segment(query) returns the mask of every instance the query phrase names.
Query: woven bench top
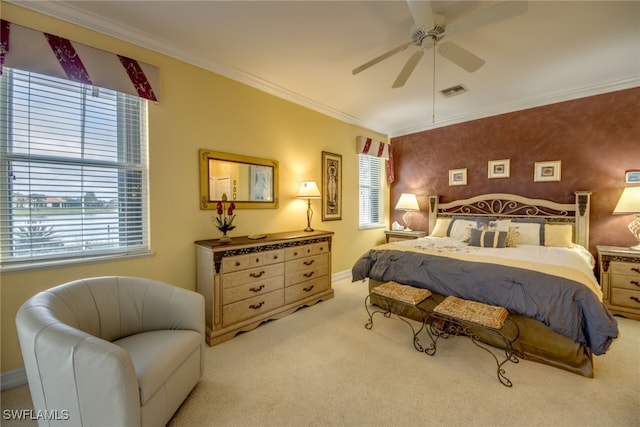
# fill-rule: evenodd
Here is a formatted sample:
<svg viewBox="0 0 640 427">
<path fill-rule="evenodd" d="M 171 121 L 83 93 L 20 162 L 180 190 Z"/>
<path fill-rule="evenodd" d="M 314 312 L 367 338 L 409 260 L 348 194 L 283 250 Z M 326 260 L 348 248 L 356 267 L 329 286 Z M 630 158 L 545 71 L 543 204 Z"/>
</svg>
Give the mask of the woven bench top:
<svg viewBox="0 0 640 427">
<path fill-rule="evenodd" d="M 390 281 L 373 288 L 371 292 L 380 296 L 400 301 L 412 305 L 416 305 L 428 298 L 431 294 L 430 290 L 400 284 L 394 281 Z"/>
<path fill-rule="evenodd" d="M 508 311 L 503 307 L 489 305 L 474 301 L 465 300 L 452 296 L 448 296 L 439 304 L 434 308 L 434 312 L 496 329 L 501 329 L 508 316 Z"/>
</svg>

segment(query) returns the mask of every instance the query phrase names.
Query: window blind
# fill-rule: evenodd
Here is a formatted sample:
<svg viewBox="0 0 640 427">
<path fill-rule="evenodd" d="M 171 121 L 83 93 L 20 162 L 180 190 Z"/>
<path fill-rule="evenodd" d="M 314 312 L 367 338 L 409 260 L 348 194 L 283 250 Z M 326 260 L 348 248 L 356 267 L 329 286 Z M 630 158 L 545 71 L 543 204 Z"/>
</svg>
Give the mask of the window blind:
<svg viewBox="0 0 640 427">
<path fill-rule="evenodd" d="M 0 257 L 2 268 L 41 261 L 66 260 L 111 255 L 136 254 L 148 251 L 146 100 L 138 97 L 71 81 L 5 67 L 4 73 L 0 80 L 0 129 L 1 133 L 0 156 L 0 195 L 2 203 L 0 209 Z"/>
<path fill-rule="evenodd" d="M 383 221 L 382 210 L 382 172 L 381 174 L 383 158 L 360 154 L 358 155 L 359 161 L 359 227 L 377 226 L 382 225 Z"/>
</svg>

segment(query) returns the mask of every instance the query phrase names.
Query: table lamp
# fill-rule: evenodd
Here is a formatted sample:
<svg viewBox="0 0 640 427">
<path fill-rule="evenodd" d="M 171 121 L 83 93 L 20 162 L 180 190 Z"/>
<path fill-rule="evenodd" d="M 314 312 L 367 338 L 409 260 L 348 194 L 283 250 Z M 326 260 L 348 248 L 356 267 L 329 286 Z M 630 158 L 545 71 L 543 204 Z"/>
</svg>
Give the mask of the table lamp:
<svg viewBox="0 0 640 427">
<path fill-rule="evenodd" d="M 396 210 L 404 210 L 405 212 L 402 217 L 405 224 L 405 230 L 412 231 L 410 226 L 412 219 L 413 211 L 419 211 L 419 205 L 417 200 L 416 195 L 407 193 L 402 193 L 395 207 Z"/>
<path fill-rule="evenodd" d="M 630 249 L 640 251 L 640 186 L 635 187 L 628 187 L 624 189 L 612 214 L 624 215 L 627 214 L 635 214 L 636 218 L 628 226 L 629 229 L 638 241 L 637 245 L 630 247 Z"/>
<path fill-rule="evenodd" d="M 313 213 L 311 206 L 311 199 L 317 199 L 321 198 L 321 194 L 319 189 L 317 185 L 314 181 L 304 181 L 301 185 L 300 189 L 296 197 L 299 198 L 305 198 L 308 200 L 307 219 L 307 227 L 304 231 L 308 232 L 315 231 L 311 227 L 311 220 Z"/>
</svg>

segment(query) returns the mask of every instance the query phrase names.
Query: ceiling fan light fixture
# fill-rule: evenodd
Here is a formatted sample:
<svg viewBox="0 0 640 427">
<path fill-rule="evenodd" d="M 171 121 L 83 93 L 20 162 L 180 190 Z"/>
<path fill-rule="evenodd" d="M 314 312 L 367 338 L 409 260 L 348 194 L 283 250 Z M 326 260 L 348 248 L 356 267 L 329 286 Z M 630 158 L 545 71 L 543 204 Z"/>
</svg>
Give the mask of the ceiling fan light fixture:
<svg viewBox="0 0 640 427">
<path fill-rule="evenodd" d="M 451 97 L 459 95 L 465 93 L 469 91 L 466 86 L 465 87 L 463 84 L 459 84 L 445 89 L 440 90 L 441 93 L 446 97 Z"/>
</svg>

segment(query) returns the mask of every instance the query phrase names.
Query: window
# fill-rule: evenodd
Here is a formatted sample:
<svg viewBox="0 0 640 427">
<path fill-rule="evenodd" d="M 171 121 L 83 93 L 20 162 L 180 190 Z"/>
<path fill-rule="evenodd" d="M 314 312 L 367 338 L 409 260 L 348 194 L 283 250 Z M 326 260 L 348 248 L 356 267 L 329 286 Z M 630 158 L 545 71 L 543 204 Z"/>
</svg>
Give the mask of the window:
<svg viewBox="0 0 640 427">
<path fill-rule="evenodd" d="M 382 175 L 382 167 L 384 164 L 384 159 L 368 155 L 359 154 L 359 224 L 360 228 L 384 227 L 383 203 L 382 198 L 383 194 Z"/>
<path fill-rule="evenodd" d="M 148 252 L 146 101 L 140 98 L 110 90 L 5 67 L 0 80 L 0 258 L 4 269 L 55 261 L 89 259 L 106 256 L 136 255 Z"/>
</svg>

